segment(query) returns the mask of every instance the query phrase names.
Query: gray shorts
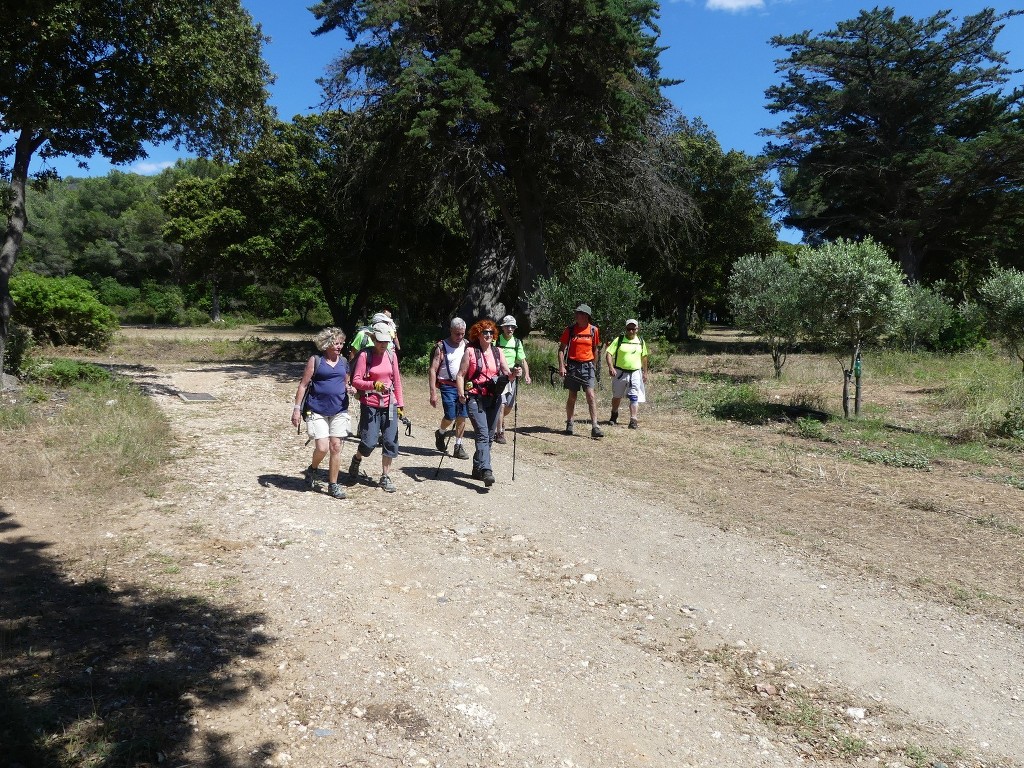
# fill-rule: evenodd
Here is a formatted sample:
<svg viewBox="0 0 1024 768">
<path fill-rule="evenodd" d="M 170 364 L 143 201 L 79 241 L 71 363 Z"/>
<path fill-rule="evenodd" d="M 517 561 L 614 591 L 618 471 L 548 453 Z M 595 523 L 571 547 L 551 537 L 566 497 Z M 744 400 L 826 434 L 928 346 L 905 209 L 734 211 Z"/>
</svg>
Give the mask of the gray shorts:
<svg viewBox="0 0 1024 768">
<path fill-rule="evenodd" d="M 594 362 L 583 362 L 568 360 L 566 367 L 566 375 L 563 384 L 564 388 L 571 391 L 577 392 L 581 389 L 593 389 L 596 384 L 596 367 Z"/>
</svg>

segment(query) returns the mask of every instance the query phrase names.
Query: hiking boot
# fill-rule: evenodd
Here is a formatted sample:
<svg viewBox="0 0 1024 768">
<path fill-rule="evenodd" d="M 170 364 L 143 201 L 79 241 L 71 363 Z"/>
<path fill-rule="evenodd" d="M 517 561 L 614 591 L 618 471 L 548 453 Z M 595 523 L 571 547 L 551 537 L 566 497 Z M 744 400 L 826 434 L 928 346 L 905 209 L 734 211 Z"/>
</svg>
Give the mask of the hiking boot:
<svg viewBox="0 0 1024 768">
<path fill-rule="evenodd" d="M 348 471 L 349 483 L 356 483 L 360 474 L 361 456 L 357 453 L 353 455 Z"/>
<path fill-rule="evenodd" d="M 600 438 L 604 436 L 602 431 L 595 423 L 592 427 L 591 434 L 592 438 Z"/>
<path fill-rule="evenodd" d="M 384 474 L 386 475 L 382 475 L 379 481 L 379 487 L 386 492 L 391 493 L 396 492 L 396 487 L 390 477 L 391 476 Z"/>
<path fill-rule="evenodd" d="M 619 414 L 618 411 L 611 411 L 611 415 L 609 420 L 611 424 L 617 425 L 617 422 Z"/>
<path fill-rule="evenodd" d="M 633 418 L 631 418 L 629 422 L 628 427 L 630 429 L 638 429 L 638 423 L 637 419 Z"/>
<path fill-rule="evenodd" d="M 468 459 L 469 457 L 463 445 L 460 443 L 454 447 L 452 454 L 453 458 L 458 459 Z"/>
<path fill-rule="evenodd" d="M 439 429 L 435 431 L 435 446 L 439 452 L 446 452 L 446 444 L 445 433 Z"/>
<path fill-rule="evenodd" d="M 483 479 L 483 470 L 480 468 L 475 466 L 472 468 L 471 477 L 475 480 L 479 480 Z"/>
<path fill-rule="evenodd" d="M 571 420 L 567 420 L 565 428 L 565 434 L 570 435 L 574 435 L 573 423 Z"/>
<path fill-rule="evenodd" d="M 489 469 L 485 469 L 482 473 L 481 479 L 483 480 L 485 487 L 489 487 L 495 483 L 495 478 L 492 471 Z"/>
<path fill-rule="evenodd" d="M 346 493 L 340 483 L 334 482 L 336 483 L 329 483 L 328 488 L 328 494 L 332 497 L 338 499 L 346 499 Z"/>
<path fill-rule="evenodd" d="M 317 470 L 310 465 L 303 472 L 304 478 L 309 490 L 318 490 L 319 484 L 316 478 L 317 476 Z"/>
<path fill-rule="evenodd" d="M 497 433 L 494 437 L 494 443 L 505 445 L 507 441 L 503 431 Z"/>
</svg>

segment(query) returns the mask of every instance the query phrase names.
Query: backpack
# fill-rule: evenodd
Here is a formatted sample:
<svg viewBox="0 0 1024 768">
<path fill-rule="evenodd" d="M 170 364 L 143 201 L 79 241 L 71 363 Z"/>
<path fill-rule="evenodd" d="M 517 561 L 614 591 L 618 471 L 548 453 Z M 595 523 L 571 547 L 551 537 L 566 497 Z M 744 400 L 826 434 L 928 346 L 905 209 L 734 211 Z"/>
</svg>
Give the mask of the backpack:
<svg viewBox="0 0 1024 768">
<path fill-rule="evenodd" d="M 375 348 L 371 345 L 363 348 L 358 351 L 356 356 L 353 360 L 349 374 L 349 382 L 352 383 L 356 367 L 360 356 L 367 354 Z M 393 371 L 395 366 L 395 357 L 393 349 L 388 347 L 387 352 Z M 360 400 L 367 393 L 359 393 Z M 368 380 L 369 376 L 364 374 L 364 379 Z M 368 362 L 366 370 L 368 373 Z"/>
<path fill-rule="evenodd" d="M 622 342 L 625 338 L 625 334 L 620 334 L 611 344 L 616 345 L 616 349 L 614 357 L 614 362 L 613 364 L 615 368 L 619 368 L 618 361 L 619 363 L 619 353 L 621 349 Z M 642 348 L 645 343 L 638 333 L 636 339 L 640 344 Z"/>
<path fill-rule="evenodd" d="M 302 401 L 300 405 L 300 418 L 303 422 L 308 416 L 308 402 L 313 386 L 313 380 L 312 376 L 304 392 Z M 319 355 L 315 356 L 314 369 L 314 376 L 323 358 L 323 357 Z M 298 428 L 297 426 L 297 433 L 301 431 L 301 422 Z"/>
<path fill-rule="evenodd" d="M 479 346 L 474 345 L 468 348 L 474 350 L 475 356 L 472 360 L 474 369 L 471 375 L 467 368 L 467 376 L 469 380 L 469 386 L 466 390 L 467 394 L 489 397 L 495 396 L 498 392 L 497 382 L 491 378 L 478 381 L 474 380 L 475 376 L 484 370 L 483 363 L 483 354 Z M 500 375 L 501 366 L 498 347 L 492 344 L 491 349 L 492 355 L 499 378 L 507 378 Z M 504 389 L 504 383 L 500 389 Z"/>
<path fill-rule="evenodd" d="M 523 345 L 521 340 L 517 337 L 513 337 L 515 344 L 511 347 L 500 344 L 500 335 L 495 341 L 493 345 L 502 350 L 510 349 L 514 350 L 514 362 L 518 357 L 521 352 L 525 358 L 525 354 L 523 351 Z"/>
<path fill-rule="evenodd" d="M 451 381 L 456 380 L 456 374 L 452 372 L 445 350 L 446 338 L 442 338 L 437 341 L 434 346 L 431 355 L 430 365 L 432 365 L 435 357 L 440 356 L 444 361 L 445 368 L 448 374 L 446 378 Z M 461 345 L 466 348 L 469 344 L 463 339 Z"/>
<path fill-rule="evenodd" d="M 588 324 L 586 333 L 582 332 L 574 332 L 577 325 L 573 324 L 567 327 L 566 331 L 569 335 L 568 343 L 566 346 L 565 356 L 567 361 L 569 360 L 569 353 L 572 346 L 572 342 L 576 339 L 582 337 L 590 337 L 592 345 L 595 349 L 595 360 L 597 357 L 596 350 L 597 346 L 593 342 L 599 331 L 598 327 L 592 324 Z"/>
</svg>

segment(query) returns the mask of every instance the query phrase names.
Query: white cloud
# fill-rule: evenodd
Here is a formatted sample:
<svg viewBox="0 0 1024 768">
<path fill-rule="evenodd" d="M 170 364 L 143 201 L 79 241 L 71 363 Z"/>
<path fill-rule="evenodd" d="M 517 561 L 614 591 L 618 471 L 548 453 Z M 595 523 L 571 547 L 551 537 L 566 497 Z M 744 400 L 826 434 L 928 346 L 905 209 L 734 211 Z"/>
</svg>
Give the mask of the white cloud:
<svg viewBox="0 0 1024 768">
<path fill-rule="evenodd" d="M 733 13 L 753 9 L 763 8 L 765 4 L 763 0 L 707 0 L 706 7 L 709 10 L 720 10 Z"/>
<path fill-rule="evenodd" d="M 153 175 L 161 171 L 174 165 L 174 161 L 161 161 L 157 162 L 147 161 L 140 161 L 132 166 L 129 170 L 134 173 L 142 175 Z"/>
</svg>

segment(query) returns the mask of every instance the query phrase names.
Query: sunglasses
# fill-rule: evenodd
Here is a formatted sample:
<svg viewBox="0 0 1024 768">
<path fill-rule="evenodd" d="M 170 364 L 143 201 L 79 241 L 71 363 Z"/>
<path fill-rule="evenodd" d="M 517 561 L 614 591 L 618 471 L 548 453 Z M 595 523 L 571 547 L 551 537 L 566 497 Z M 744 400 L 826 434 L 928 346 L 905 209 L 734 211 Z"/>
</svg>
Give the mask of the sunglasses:
<svg viewBox="0 0 1024 768">
<path fill-rule="evenodd" d="M 489 336 L 493 336 L 494 335 L 494 331 L 490 330 L 483 330 L 482 332 L 481 330 L 481 335 Z"/>
</svg>

